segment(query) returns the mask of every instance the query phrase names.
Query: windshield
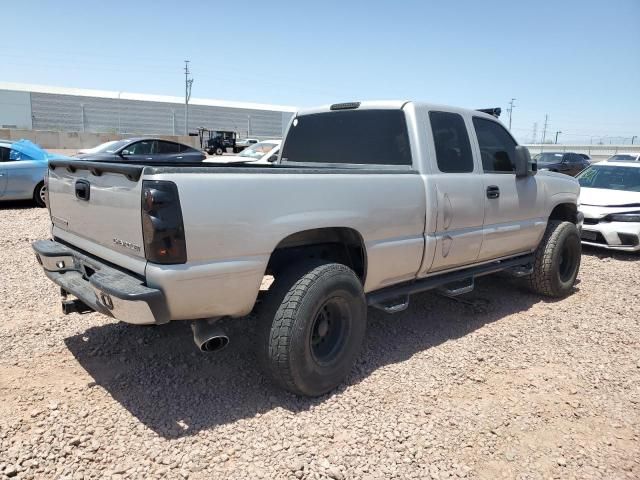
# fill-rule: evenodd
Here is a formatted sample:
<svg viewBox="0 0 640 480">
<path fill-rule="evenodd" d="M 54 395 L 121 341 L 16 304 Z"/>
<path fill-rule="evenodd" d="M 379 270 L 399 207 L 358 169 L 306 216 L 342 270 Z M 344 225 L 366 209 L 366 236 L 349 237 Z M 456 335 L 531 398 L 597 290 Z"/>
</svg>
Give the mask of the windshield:
<svg viewBox="0 0 640 480">
<path fill-rule="evenodd" d="M 562 162 L 563 153 L 557 153 L 549 152 L 547 153 L 543 153 L 537 154 L 534 158 L 538 163 L 543 164 L 547 164 L 558 163 Z"/>
<path fill-rule="evenodd" d="M 129 143 L 129 140 L 121 140 L 119 141 L 115 141 L 107 142 L 97 147 L 96 147 L 95 153 L 114 153 L 118 150 L 124 146 Z"/>
<path fill-rule="evenodd" d="M 238 156 L 248 158 L 255 160 L 259 160 L 270 151 L 277 146 L 275 143 L 264 142 L 260 142 L 252 145 L 241 152 Z"/>
<path fill-rule="evenodd" d="M 609 161 L 632 161 L 636 160 L 637 156 L 633 154 L 618 154 L 609 158 Z"/>
<path fill-rule="evenodd" d="M 578 175 L 577 177 L 581 187 L 630 191 L 640 192 L 640 168 L 599 165 L 595 165 L 588 168 Z"/>
</svg>

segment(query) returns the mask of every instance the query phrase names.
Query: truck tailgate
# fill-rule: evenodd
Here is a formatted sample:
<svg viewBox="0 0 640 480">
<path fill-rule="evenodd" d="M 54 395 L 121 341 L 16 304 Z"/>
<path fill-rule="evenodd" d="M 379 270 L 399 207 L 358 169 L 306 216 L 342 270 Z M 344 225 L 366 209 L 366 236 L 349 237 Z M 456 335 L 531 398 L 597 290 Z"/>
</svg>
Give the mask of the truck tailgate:
<svg viewBox="0 0 640 480">
<path fill-rule="evenodd" d="M 54 237 L 66 241 L 79 248 L 142 275 L 146 264 L 143 239 L 141 215 L 142 166 L 111 164 L 102 164 L 98 162 L 66 161 L 51 161 L 48 180 L 49 202 Z"/>
</svg>

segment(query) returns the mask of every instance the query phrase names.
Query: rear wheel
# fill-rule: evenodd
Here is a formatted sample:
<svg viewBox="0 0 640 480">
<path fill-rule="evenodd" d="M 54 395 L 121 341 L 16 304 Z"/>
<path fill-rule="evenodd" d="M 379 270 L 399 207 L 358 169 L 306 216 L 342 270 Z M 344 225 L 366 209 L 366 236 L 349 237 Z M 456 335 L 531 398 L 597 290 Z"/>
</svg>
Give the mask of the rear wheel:
<svg viewBox="0 0 640 480">
<path fill-rule="evenodd" d="M 217 147 L 215 150 L 215 154 L 218 155 L 223 155 L 224 151 L 222 147 Z"/>
<path fill-rule="evenodd" d="M 40 182 L 35 188 L 33 197 L 34 201 L 38 207 L 46 207 L 46 196 L 47 188 L 44 182 Z"/>
<path fill-rule="evenodd" d="M 552 297 L 564 297 L 572 291 L 579 270 L 581 259 L 581 241 L 576 225 L 567 221 L 550 220 L 542 240 L 535 253 L 533 274 L 527 277 L 529 288 L 539 294 Z"/>
<path fill-rule="evenodd" d="M 267 372 L 275 382 L 293 393 L 308 396 L 317 396 L 332 390 L 342 382 L 351 370 L 362 345 L 366 328 L 366 302 L 360 280 L 352 270 L 344 265 L 335 263 L 306 262 L 290 269 L 277 276 L 268 294 L 260 316 L 261 327 L 263 331 L 259 345 Z"/>
</svg>

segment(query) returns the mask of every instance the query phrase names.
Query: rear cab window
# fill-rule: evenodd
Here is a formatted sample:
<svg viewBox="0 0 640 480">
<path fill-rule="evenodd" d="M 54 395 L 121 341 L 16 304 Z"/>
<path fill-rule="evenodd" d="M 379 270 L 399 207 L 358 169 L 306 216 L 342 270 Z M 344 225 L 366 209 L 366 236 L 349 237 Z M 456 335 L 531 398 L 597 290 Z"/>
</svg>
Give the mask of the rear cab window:
<svg viewBox="0 0 640 480">
<path fill-rule="evenodd" d="M 282 163 L 364 165 L 395 166 L 412 167 L 412 158 L 404 110 L 365 109 L 333 111 L 299 116 L 293 120 L 284 143 L 282 154 Z"/>
</svg>

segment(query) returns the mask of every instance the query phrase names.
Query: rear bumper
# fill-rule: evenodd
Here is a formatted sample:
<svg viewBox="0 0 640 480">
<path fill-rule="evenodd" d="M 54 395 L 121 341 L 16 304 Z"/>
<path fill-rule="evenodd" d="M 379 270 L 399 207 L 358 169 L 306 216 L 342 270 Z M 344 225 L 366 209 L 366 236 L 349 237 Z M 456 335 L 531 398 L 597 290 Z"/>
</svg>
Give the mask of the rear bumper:
<svg viewBox="0 0 640 480">
<path fill-rule="evenodd" d="M 165 297 L 161 290 L 147 287 L 144 280 L 131 273 L 117 269 L 83 253 L 54 240 L 40 240 L 31 244 L 47 277 L 67 292 L 75 296 L 96 311 L 128 323 L 137 324 L 158 324 L 167 323 L 170 319 Z"/>
</svg>

